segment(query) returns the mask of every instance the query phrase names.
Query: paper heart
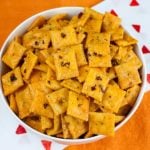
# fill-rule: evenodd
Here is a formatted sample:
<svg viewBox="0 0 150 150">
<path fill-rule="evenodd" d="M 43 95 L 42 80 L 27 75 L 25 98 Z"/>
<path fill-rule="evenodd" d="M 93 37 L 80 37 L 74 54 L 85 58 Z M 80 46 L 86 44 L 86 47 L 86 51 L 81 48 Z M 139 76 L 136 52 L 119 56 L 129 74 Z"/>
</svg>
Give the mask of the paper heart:
<svg viewBox="0 0 150 150">
<path fill-rule="evenodd" d="M 150 50 L 144 45 L 143 44 L 142 50 L 143 54 L 150 53 Z"/>
<path fill-rule="evenodd" d="M 147 74 L 147 81 L 150 85 L 150 74 Z"/>
<path fill-rule="evenodd" d="M 141 28 L 141 26 L 136 24 L 133 24 L 132 27 L 138 32 L 140 32 Z"/>
<path fill-rule="evenodd" d="M 130 6 L 139 6 L 139 4 L 137 0 L 133 0 L 130 2 Z"/>
<path fill-rule="evenodd" d="M 25 134 L 26 132 L 25 128 L 23 126 L 19 125 L 18 126 L 16 130 L 16 134 Z"/>
<path fill-rule="evenodd" d="M 51 150 L 51 146 L 52 142 L 45 140 L 41 140 L 42 145 L 44 146 L 45 150 Z"/>
<path fill-rule="evenodd" d="M 119 15 L 115 12 L 116 11 L 112 9 L 110 12 L 112 14 L 116 16 L 117 16 Z"/>
</svg>

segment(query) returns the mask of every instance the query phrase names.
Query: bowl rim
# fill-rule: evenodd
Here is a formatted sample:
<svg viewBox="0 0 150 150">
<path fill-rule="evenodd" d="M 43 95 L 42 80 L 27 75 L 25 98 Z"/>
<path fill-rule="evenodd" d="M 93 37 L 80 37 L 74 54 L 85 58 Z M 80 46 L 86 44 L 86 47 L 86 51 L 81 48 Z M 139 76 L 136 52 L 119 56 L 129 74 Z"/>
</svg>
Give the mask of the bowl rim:
<svg viewBox="0 0 150 150">
<path fill-rule="evenodd" d="M 24 30 L 28 28 L 26 27 L 31 24 L 34 19 L 39 16 L 51 16 L 51 14 L 58 14 L 63 12 L 67 12 L 69 14 L 74 8 L 74 11 L 79 13 L 81 11 L 85 8 L 83 7 L 60 7 L 56 8 L 50 9 L 43 11 L 42 11 L 34 15 L 33 15 L 26 19 L 14 28 L 10 34 L 7 37 L 3 43 L 0 52 L 0 75 L 1 77 L 2 70 L 1 65 L 2 67 L 2 62 L 1 58 L 6 48 L 5 48 L 15 35 L 15 34 L 19 29 L 20 28 L 25 25 Z M 43 137 L 47 139 L 49 139 L 59 143 L 70 144 L 76 144 L 89 143 L 103 138 L 107 136 L 104 135 L 98 135 L 84 139 L 64 139 L 51 136 L 45 134 L 40 132 L 35 129 L 34 129 L 21 120 L 11 109 L 8 104 L 7 101 L 6 97 L 3 95 L 2 84 L 0 80 L 0 98 L 1 98 L 3 103 L 5 106 L 16 120 L 21 124 L 34 133 Z M 125 124 L 127 123 L 127 122 L 133 115 L 139 106 L 142 100 L 142 98 L 144 94 L 146 83 L 146 65 L 141 51 L 139 51 L 139 55 L 141 60 L 143 64 L 142 71 L 142 79 L 143 81 L 140 92 L 135 103 L 133 107 L 123 121 L 116 125 L 115 130 L 116 131 Z M 139 47 L 140 47 L 138 43 L 137 45 Z"/>
</svg>

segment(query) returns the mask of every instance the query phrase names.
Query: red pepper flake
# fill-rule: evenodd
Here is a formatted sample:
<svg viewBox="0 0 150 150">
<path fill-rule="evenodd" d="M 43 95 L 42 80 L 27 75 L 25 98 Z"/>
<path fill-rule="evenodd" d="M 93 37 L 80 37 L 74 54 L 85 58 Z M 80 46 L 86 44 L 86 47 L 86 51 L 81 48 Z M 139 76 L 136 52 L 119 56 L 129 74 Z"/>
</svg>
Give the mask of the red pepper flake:
<svg viewBox="0 0 150 150">
<path fill-rule="evenodd" d="M 95 85 L 91 87 L 92 92 L 93 91 L 96 90 L 96 85 Z"/>
<path fill-rule="evenodd" d="M 16 80 L 18 79 L 16 78 L 15 74 L 12 74 L 10 77 L 11 82 L 15 81 Z"/>
<path fill-rule="evenodd" d="M 98 77 L 97 75 L 96 80 L 102 80 L 102 79 L 99 75 Z"/>
<path fill-rule="evenodd" d="M 61 62 L 61 66 L 64 67 L 65 67 L 69 68 L 70 64 L 70 62 Z"/>
<path fill-rule="evenodd" d="M 45 110 L 48 106 L 49 106 L 46 102 L 43 106 Z"/>
<path fill-rule="evenodd" d="M 61 33 L 61 37 L 64 38 L 66 37 L 66 34 L 65 33 Z"/>
</svg>

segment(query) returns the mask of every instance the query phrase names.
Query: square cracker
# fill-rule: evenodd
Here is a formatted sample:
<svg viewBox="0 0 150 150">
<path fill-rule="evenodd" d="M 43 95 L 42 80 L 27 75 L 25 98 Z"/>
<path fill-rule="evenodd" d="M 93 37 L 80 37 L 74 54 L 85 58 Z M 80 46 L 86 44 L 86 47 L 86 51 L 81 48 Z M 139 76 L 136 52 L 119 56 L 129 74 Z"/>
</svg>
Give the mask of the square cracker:
<svg viewBox="0 0 150 150">
<path fill-rule="evenodd" d="M 128 104 L 132 106 L 134 105 L 139 93 L 141 88 L 140 87 L 139 85 L 136 85 L 128 89 L 127 90 L 125 97 L 126 98 L 124 98 L 127 103 Z"/>
<path fill-rule="evenodd" d="M 110 67 L 112 68 L 107 68 L 106 73 L 110 80 L 114 79 L 115 77 L 116 79 L 116 75 L 114 67 Z"/>
<path fill-rule="evenodd" d="M 55 135 L 62 132 L 61 121 L 61 116 L 60 115 L 56 115 L 54 114 L 53 128 L 46 130 L 46 133 L 49 135 Z"/>
<path fill-rule="evenodd" d="M 82 82 L 80 83 L 84 82 L 87 76 L 89 70 L 89 66 L 87 65 L 80 67 L 79 70 L 79 76 L 76 78 L 80 81 L 78 82 Z"/>
<path fill-rule="evenodd" d="M 89 47 L 88 52 L 89 67 L 111 67 L 112 66 L 111 61 L 111 56 L 109 55 L 103 55 L 99 54 L 99 49 L 94 47 L 97 47 L 95 46 L 91 47 Z"/>
<path fill-rule="evenodd" d="M 30 114 L 30 108 L 32 103 L 32 99 L 29 87 L 27 86 L 25 86 L 21 88 L 15 92 L 15 98 L 17 103 L 19 114 L 19 118 L 23 119 L 24 118 L 29 116 Z"/>
<path fill-rule="evenodd" d="M 131 65 L 133 65 L 138 68 L 138 69 L 142 67 L 142 63 L 141 60 L 140 60 L 132 49 L 129 49 L 126 54 L 122 60 L 124 62 L 129 62 L 133 64 Z"/>
<path fill-rule="evenodd" d="M 79 15 L 77 16 L 76 14 L 74 17 L 73 15 L 71 19 L 70 20 L 69 25 L 74 26 L 72 27 L 77 27 L 78 25 L 79 17 L 80 19 Z"/>
<path fill-rule="evenodd" d="M 110 49 L 110 54 L 112 58 L 116 56 L 117 53 L 119 48 L 117 45 L 111 44 L 109 45 Z"/>
<path fill-rule="evenodd" d="M 53 123 L 52 119 L 42 116 L 41 117 L 41 127 L 43 131 L 47 129 L 49 129 L 53 127 Z"/>
<path fill-rule="evenodd" d="M 40 91 L 36 90 L 35 94 L 30 110 L 30 112 L 34 114 L 35 115 L 44 116 L 48 118 L 53 118 L 54 114 L 53 116 L 53 113 L 52 109 L 48 102 L 46 98 L 45 93 L 44 93 Z"/>
<path fill-rule="evenodd" d="M 47 81 L 50 80 L 56 80 L 56 75 L 54 71 L 50 68 L 49 67 L 46 75 L 46 79 Z"/>
<path fill-rule="evenodd" d="M 69 23 L 69 25 L 71 25 L 76 28 L 77 27 L 83 27 L 87 21 L 89 19 L 90 15 L 89 13 L 81 12 L 77 15 L 72 17 Z"/>
<path fill-rule="evenodd" d="M 23 37 L 23 45 L 28 48 L 32 48 L 43 49 L 47 49 L 49 45 L 51 37 L 50 39 L 50 31 L 39 29 L 35 29 L 33 30 L 32 30 L 26 33 Z"/>
<path fill-rule="evenodd" d="M 66 79 L 68 80 L 63 80 L 61 83 L 62 87 L 63 85 L 64 87 L 69 89 L 77 93 L 81 93 L 82 88 L 82 84 L 78 81 L 74 79 Z"/>
<path fill-rule="evenodd" d="M 51 89 L 54 90 L 58 90 L 62 88 L 62 87 L 59 81 L 58 81 L 54 79 L 49 79 L 49 77 L 46 81 L 46 86 Z"/>
<path fill-rule="evenodd" d="M 120 46 L 122 47 L 119 47 L 119 49 L 117 53 L 114 57 L 113 59 L 117 61 L 119 65 L 120 64 L 126 63 L 129 62 L 133 64 L 131 65 L 133 65 L 139 69 L 142 65 L 142 62 L 141 61 L 137 56 L 134 51 L 132 46 L 128 46 L 124 47 Z"/>
<path fill-rule="evenodd" d="M 110 33 L 88 33 L 87 39 L 86 42 L 86 46 L 87 48 L 95 46 L 94 47 L 95 49 L 99 49 L 95 51 L 98 53 L 96 54 L 106 55 L 110 54 L 110 46 L 109 48 L 110 42 Z"/>
<path fill-rule="evenodd" d="M 56 49 L 63 47 L 72 45 L 77 44 L 77 37 L 75 31 L 75 29 L 71 26 L 67 26 L 65 27 L 60 30 L 55 30 L 51 31 L 51 38 L 53 47 Z"/>
<path fill-rule="evenodd" d="M 108 33 L 89 33 L 86 41 L 86 47 L 88 48 L 88 52 L 87 56 L 88 54 L 89 66 L 92 67 L 111 67 L 111 63 L 110 48 L 110 34 Z"/>
<path fill-rule="evenodd" d="M 76 118 L 78 118 L 85 121 L 88 121 L 89 107 L 89 101 L 84 95 L 80 95 L 74 92 L 70 91 L 69 94 L 69 99 L 68 103 L 67 114 L 72 116 Z"/>
<path fill-rule="evenodd" d="M 23 55 L 26 50 L 26 48 L 22 46 L 22 45 L 15 41 L 12 41 L 8 47 L 5 53 L 2 58 L 2 61 L 6 64 L 11 68 L 13 69 L 17 66 L 21 59 Z"/>
<path fill-rule="evenodd" d="M 88 99 L 90 100 L 89 111 L 90 112 L 95 112 L 99 109 L 99 105 L 95 103 L 95 100 L 91 98 L 92 99 Z"/>
<path fill-rule="evenodd" d="M 87 22 L 90 16 L 90 14 L 86 12 L 81 13 L 83 12 L 79 13 L 77 17 L 78 18 L 77 22 L 77 26 L 84 26 Z"/>
<path fill-rule="evenodd" d="M 124 29 L 121 27 L 120 27 L 112 31 L 111 32 L 111 41 L 113 41 L 123 39 L 124 33 Z"/>
<path fill-rule="evenodd" d="M 54 58 L 51 54 L 48 58 L 47 56 L 45 63 L 55 72 L 56 72 L 56 68 L 54 64 Z"/>
<path fill-rule="evenodd" d="M 35 55 L 30 51 L 27 53 L 27 55 L 24 62 L 21 67 L 21 72 L 24 78 L 25 79 L 29 79 L 29 78 L 31 74 L 33 69 L 37 62 L 37 56 Z"/>
<path fill-rule="evenodd" d="M 54 54 L 54 62 L 56 70 L 56 72 L 57 80 L 68 79 L 68 78 L 77 77 L 79 75 L 78 68 L 77 64 L 75 51 L 72 49 L 69 50 L 65 49 L 66 50 L 62 50 Z"/>
<path fill-rule="evenodd" d="M 120 25 L 121 21 L 121 19 L 119 17 L 115 16 L 110 13 L 106 12 L 103 19 L 102 26 L 102 30 L 107 32 L 110 31 L 117 29 Z"/>
<path fill-rule="evenodd" d="M 120 115 L 127 116 L 129 112 L 132 108 L 130 105 L 125 105 L 121 107 L 120 108 L 116 115 Z"/>
<path fill-rule="evenodd" d="M 65 88 L 61 88 L 63 89 L 60 89 L 51 93 L 46 96 L 47 99 L 55 114 L 55 115 L 59 115 L 64 113 L 65 112 L 66 112 L 68 104 L 68 90 Z"/>
<path fill-rule="evenodd" d="M 96 68 L 91 68 L 89 71 L 89 72 L 83 85 L 82 92 L 82 93 L 86 94 L 86 95 L 91 97 L 99 101 L 102 101 L 102 97 L 104 93 L 106 88 L 109 81 L 109 79 L 106 74 L 105 72 L 100 69 Z"/>
<path fill-rule="evenodd" d="M 59 20 L 51 19 L 53 20 L 49 19 L 47 24 L 44 25 L 41 29 L 49 31 L 60 30 L 64 27 L 65 27 L 69 24 L 69 20 L 65 19 L 57 19 Z"/>
<path fill-rule="evenodd" d="M 68 124 L 68 127 L 73 139 L 79 138 L 80 136 L 86 132 L 87 132 L 88 128 L 88 126 L 87 122 L 84 121 L 80 119 L 72 117 L 73 116 L 66 115 L 64 118 L 66 123 Z"/>
<path fill-rule="evenodd" d="M 68 138 L 72 138 L 71 134 L 68 127 L 68 123 L 66 122 L 64 118 L 65 116 L 65 114 L 62 114 L 61 117 L 61 121 L 63 133 L 63 138 L 66 138 L 64 139 Z"/>
<path fill-rule="evenodd" d="M 121 115 L 116 115 L 115 118 L 115 124 L 117 124 L 125 119 L 125 116 Z"/>
<path fill-rule="evenodd" d="M 64 48 L 69 51 L 71 50 L 75 51 L 77 63 L 79 67 L 87 64 L 87 62 L 84 51 L 83 46 L 82 44 L 79 44 L 71 46 Z"/>
<path fill-rule="evenodd" d="M 112 136 L 114 135 L 115 119 L 115 115 L 110 113 L 106 113 L 94 112 L 90 112 L 89 117 L 89 132 L 95 134 L 101 134 L 105 135 Z"/>
<path fill-rule="evenodd" d="M 13 70 L 9 72 L 2 76 L 2 82 L 4 94 L 6 96 L 14 92 L 22 86 L 24 85 L 23 80 L 21 74 L 20 67 L 18 67 Z"/>
<path fill-rule="evenodd" d="M 45 63 L 45 60 L 49 57 L 51 56 L 51 49 L 43 49 L 45 50 L 40 50 L 39 52 L 38 59 L 41 63 Z"/>
<path fill-rule="evenodd" d="M 84 139 L 92 137 L 94 135 L 92 133 L 88 131 L 85 135 L 84 138 Z"/>
<path fill-rule="evenodd" d="M 35 129 L 41 132 L 44 132 L 41 125 L 41 121 L 39 116 L 33 116 L 25 118 L 24 122 L 30 126 L 34 129 Z"/>
<path fill-rule="evenodd" d="M 85 33 L 86 32 L 100 32 L 101 31 L 102 19 L 98 19 L 92 18 L 93 19 L 88 19 L 84 26 Z"/>
<path fill-rule="evenodd" d="M 44 26 L 42 25 L 46 23 L 46 18 L 42 16 L 38 16 L 32 23 L 28 28 L 27 30 L 29 31 L 30 30 L 34 29 L 35 27 L 39 27 Z"/>
<path fill-rule="evenodd" d="M 84 13 L 90 14 L 90 17 L 95 19 L 99 19 L 97 20 L 101 19 L 100 20 L 103 19 L 103 14 L 101 14 L 101 13 L 94 10 L 88 7 L 86 7 L 84 11 Z"/>
<path fill-rule="evenodd" d="M 42 71 L 37 70 L 33 70 L 31 74 L 28 82 L 31 83 L 41 81 L 46 79 L 46 73 Z"/>
<path fill-rule="evenodd" d="M 14 41 L 20 44 L 22 44 L 22 37 L 20 36 L 16 36 L 15 38 L 14 36 Z"/>
<path fill-rule="evenodd" d="M 40 91 L 46 94 L 50 93 L 53 91 L 51 89 L 46 86 L 46 81 L 42 80 L 41 81 L 33 82 L 29 84 L 28 83 L 31 93 L 32 97 L 34 98 L 36 94 L 36 90 Z"/>
<path fill-rule="evenodd" d="M 49 65 L 48 67 L 48 65 L 44 63 L 41 63 L 36 65 L 35 64 L 34 69 L 37 70 L 42 71 L 46 73 L 48 70 Z"/>
<path fill-rule="evenodd" d="M 118 40 L 114 41 L 118 46 L 127 46 L 136 44 L 138 41 L 130 35 L 126 33 L 124 33 L 123 39 Z"/>
<path fill-rule="evenodd" d="M 49 19 L 48 19 L 47 23 L 43 28 L 47 30 L 57 30 L 61 29 L 69 24 L 68 15 L 67 13 L 62 13 L 64 14 L 57 14 L 53 16 Z"/>
<path fill-rule="evenodd" d="M 112 112 L 116 113 L 116 111 L 117 113 L 119 109 L 126 93 L 124 90 L 120 89 L 120 88 L 114 81 L 113 84 L 111 82 L 107 87 L 106 92 L 105 92 L 102 100 L 102 104 L 104 108 L 104 109 L 109 110 Z"/>
<path fill-rule="evenodd" d="M 100 13 L 95 11 L 96 10 L 93 10 L 89 8 L 85 8 L 85 9 L 84 13 L 87 14 L 89 14 L 90 15 L 84 26 L 85 31 L 88 32 L 100 32 L 101 30 L 102 22 L 103 18 L 103 14 Z"/>
<path fill-rule="evenodd" d="M 18 109 L 16 100 L 14 94 L 10 94 L 8 97 L 9 103 L 9 105 L 13 112 L 17 114 L 18 116 Z"/>
<path fill-rule="evenodd" d="M 119 85 L 121 88 L 122 89 L 126 89 L 131 87 L 137 84 L 140 84 L 141 82 L 140 74 L 139 73 L 137 68 L 135 68 L 137 67 L 131 64 L 133 63 L 128 62 L 123 64 L 122 64 L 115 67 L 116 74 L 118 78 L 119 84 Z"/>
<path fill-rule="evenodd" d="M 130 58 L 132 57 L 128 57 L 131 55 L 129 55 L 130 51 L 134 48 L 132 46 L 128 46 L 124 47 L 120 46 L 119 48 L 118 46 L 118 50 L 113 58 L 113 62 L 115 60 L 117 63 L 117 65 L 120 64 L 127 62 L 129 59 Z"/>
<path fill-rule="evenodd" d="M 54 72 L 53 73 L 52 69 L 48 68 L 47 74 L 46 77 L 46 86 L 52 90 L 58 90 L 62 88 L 61 84 L 60 86 L 60 81 L 56 80 L 56 76 Z"/>
<path fill-rule="evenodd" d="M 78 43 L 79 44 L 83 43 L 85 38 L 86 38 L 86 32 L 81 31 L 77 32 L 79 31 L 76 31 L 77 35 L 77 39 Z"/>
</svg>

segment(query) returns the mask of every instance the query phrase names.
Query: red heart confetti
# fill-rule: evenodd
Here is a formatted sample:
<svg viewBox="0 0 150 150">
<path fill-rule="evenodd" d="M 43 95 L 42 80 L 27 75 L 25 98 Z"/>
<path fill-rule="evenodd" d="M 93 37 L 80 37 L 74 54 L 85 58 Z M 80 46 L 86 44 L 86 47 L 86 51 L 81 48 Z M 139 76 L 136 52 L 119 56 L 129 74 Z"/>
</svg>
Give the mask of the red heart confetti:
<svg viewBox="0 0 150 150">
<path fill-rule="evenodd" d="M 140 32 L 141 28 L 141 26 L 136 24 L 133 24 L 132 27 L 138 32 Z"/>
<path fill-rule="evenodd" d="M 51 146 L 52 142 L 45 140 L 41 140 L 42 145 L 44 146 L 45 150 L 51 150 Z"/>
<path fill-rule="evenodd" d="M 147 74 L 147 81 L 150 85 L 150 74 Z"/>
<path fill-rule="evenodd" d="M 137 0 L 133 0 L 130 2 L 130 6 L 139 6 L 139 4 Z"/>
<path fill-rule="evenodd" d="M 143 44 L 142 50 L 143 54 L 150 53 L 150 50 L 144 45 Z"/>
<path fill-rule="evenodd" d="M 23 126 L 19 125 L 18 126 L 16 130 L 16 134 L 25 134 L 26 132 L 25 128 Z"/>
<path fill-rule="evenodd" d="M 115 16 L 117 16 L 119 15 L 115 12 L 116 11 L 112 9 L 112 10 L 109 12 Z"/>
</svg>

